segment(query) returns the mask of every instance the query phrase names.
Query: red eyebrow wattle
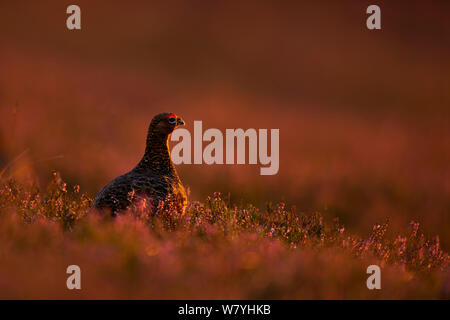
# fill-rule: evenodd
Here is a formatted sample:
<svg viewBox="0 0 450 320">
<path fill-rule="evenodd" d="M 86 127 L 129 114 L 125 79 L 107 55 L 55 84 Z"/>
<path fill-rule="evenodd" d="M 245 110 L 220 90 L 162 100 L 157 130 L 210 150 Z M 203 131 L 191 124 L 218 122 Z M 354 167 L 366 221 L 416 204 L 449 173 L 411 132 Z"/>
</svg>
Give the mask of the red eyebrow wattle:
<svg viewBox="0 0 450 320">
<path fill-rule="evenodd" d="M 178 117 L 174 114 L 170 114 L 166 117 L 168 118 L 173 117 L 177 118 L 175 117 Z"/>
</svg>

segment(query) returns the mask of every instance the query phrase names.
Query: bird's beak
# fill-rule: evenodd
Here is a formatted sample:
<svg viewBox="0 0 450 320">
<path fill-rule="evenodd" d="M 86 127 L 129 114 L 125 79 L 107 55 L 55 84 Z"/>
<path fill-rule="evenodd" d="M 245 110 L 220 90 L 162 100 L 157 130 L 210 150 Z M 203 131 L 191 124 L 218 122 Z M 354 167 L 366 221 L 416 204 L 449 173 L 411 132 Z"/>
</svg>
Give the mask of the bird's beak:
<svg viewBox="0 0 450 320">
<path fill-rule="evenodd" d="M 180 126 L 185 124 L 183 120 L 181 118 L 177 118 L 177 126 Z"/>
</svg>

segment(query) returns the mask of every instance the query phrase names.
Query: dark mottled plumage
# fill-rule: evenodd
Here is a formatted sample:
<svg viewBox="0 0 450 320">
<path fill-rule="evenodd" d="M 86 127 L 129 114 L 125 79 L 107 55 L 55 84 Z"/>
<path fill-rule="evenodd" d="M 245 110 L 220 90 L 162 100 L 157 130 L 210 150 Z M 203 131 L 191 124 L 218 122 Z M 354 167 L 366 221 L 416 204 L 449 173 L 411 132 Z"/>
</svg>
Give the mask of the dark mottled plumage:
<svg viewBox="0 0 450 320">
<path fill-rule="evenodd" d="M 128 208 L 137 201 L 142 198 L 150 201 L 153 210 L 159 205 L 161 201 L 167 202 L 169 200 L 175 202 L 175 206 L 180 210 L 184 211 L 187 203 L 187 198 L 185 192 L 170 156 L 168 145 L 169 136 L 177 126 L 185 124 L 182 119 L 171 113 L 162 113 L 155 116 L 152 120 L 149 127 L 147 136 L 145 153 L 143 157 L 136 167 L 129 172 L 118 177 L 101 189 L 94 201 L 94 207 L 98 209 L 106 209 L 111 210 L 113 215 Z"/>
</svg>

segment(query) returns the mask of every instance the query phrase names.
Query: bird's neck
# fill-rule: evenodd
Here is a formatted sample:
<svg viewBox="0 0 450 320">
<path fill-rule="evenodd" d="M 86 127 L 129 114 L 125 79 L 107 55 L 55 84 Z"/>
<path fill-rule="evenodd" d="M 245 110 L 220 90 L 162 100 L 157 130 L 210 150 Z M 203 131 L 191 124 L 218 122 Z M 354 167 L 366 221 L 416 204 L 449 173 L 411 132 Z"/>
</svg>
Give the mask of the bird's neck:
<svg viewBox="0 0 450 320">
<path fill-rule="evenodd" d="M 145 173 L 146 172 L 156 172 L 164 174 L 169 176 L 178 177 L 173 163 L 170 156 L 169 145 L 169 135 L 156 135 L 149 132 L 146 143 L 146 147 L 144 155 L 142 159 L 139 163 L 134 170 Z"/>
</svg>

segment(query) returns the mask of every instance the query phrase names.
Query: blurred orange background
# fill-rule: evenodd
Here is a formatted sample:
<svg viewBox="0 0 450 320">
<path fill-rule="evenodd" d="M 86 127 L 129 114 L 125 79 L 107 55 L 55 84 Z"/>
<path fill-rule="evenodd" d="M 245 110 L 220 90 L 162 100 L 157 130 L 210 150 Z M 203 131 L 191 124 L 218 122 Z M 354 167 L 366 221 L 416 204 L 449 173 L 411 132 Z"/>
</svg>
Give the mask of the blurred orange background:
<svg viewBox="0 0 450 320">
<path fill-rule="evenodd" d="M 280 128 L 280 170 L 276 176 L 259 176 L 259 165 L 181 165 L 177 167 L 184 184 L 191 189 L 191 200 L 201 200 L 216 190 L 230 195 L 233 202 L 245 201 L 263 207 L 266 202 L 284 200 L 304 212 L 322 211 L 325 216 L 339 216 L 346 227 L 366 235 L 373 224 L 390 217 L 394 229 L 416 219 L 432 234 L 439 234 L 445 250 L 450 248 L 450 59 L 450 3 L 446 1 L 376 1 L 381 8 L 382 31 L 370 31 L 365 26 L 369 1 L 317 1 L 304 2 L 246 1 L 142 1 L 124 2 L 102 1 L 18 1 L 0 2 L 0 169 L 22 154 L 12 165 L 11 174 L 20 179 L 35 179 L 43 187 L 51 177 L 50 170 L 57 169 L 70 184 L 77 184 L 92 197 L 107 182 L 132 168 L 142 157 L 148 123 L 157 112 L 170 111 L 181 115 L 191 131 L 194 120 L 203 120 L 203 128 Z M 66 7 L 71 4 L 80 5 L 82 14 L 82 31 L 69 31 L 66 27 Z"/>
</svg>

